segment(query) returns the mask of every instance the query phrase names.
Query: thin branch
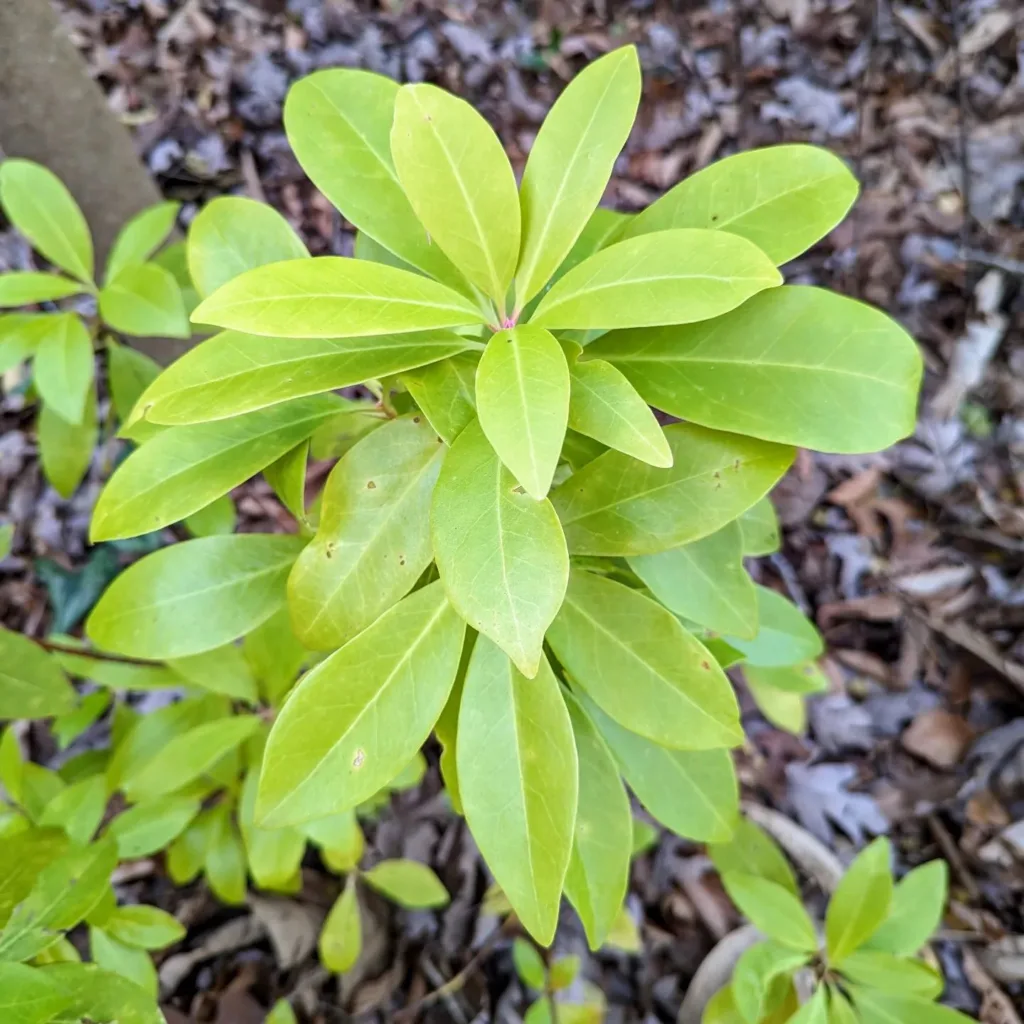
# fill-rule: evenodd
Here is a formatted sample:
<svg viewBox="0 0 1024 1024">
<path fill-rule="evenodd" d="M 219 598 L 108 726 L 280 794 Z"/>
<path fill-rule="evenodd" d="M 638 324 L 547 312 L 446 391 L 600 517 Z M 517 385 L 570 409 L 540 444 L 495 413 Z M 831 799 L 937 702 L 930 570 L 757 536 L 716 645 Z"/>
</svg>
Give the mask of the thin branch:
<svg viewBox="0 0 1024 1024">
<path fill-rule="evenodd" d="M 62 653 L 100 661 L 147 667 L 160 667 L 162 663 L 154 661 L 98 652 L 73 646 L 42 639 L 33 638 L 33 642 L 52 653 Z"/>
</svg>

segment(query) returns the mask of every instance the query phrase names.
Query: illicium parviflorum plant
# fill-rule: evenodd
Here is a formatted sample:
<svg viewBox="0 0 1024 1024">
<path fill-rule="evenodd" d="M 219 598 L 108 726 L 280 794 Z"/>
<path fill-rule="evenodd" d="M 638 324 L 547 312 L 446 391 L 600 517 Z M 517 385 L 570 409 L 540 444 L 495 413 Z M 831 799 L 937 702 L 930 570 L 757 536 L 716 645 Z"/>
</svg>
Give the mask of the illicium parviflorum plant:
<svg viewBox="0 0 1024 1024">
<path fill-rule="evenodd" d="M 746 576 L 743 555 L 772 549 L 773 521 L 765 497 L 803 446 L 836 453 L 883 449 L 912 429 L 922 361 L 910 336 L 879 311 L 817 287 L 785 286 L 779 268 L 835 227 L 856 197 L 857 183 L 834 155 L 808 146 L 780 146 L 731 157 L 695 174 L 635 217 L 597 208 L 637 110 L 642 82 L 635 50 L 624 47 L 593 63 L 565 89 L 539 132 L 519 187 L 497 137 L 478 112 L 441 89 L 344 69 L 317 72 L 293 87 L 284 110 L 287 135 L 306 173 L 359 231 L 355 258 L 309 257 L 281 217 L 249 200 L 216 200 L 199 216 L 188 238 L 189 269 L 202 299 L 192 322 L 220 330 L 157 377 L 140 398 L 123 432 L 140 445 L 114 473 L 94 510 L 94 541 L 145 535 L 194 514 L 261 471 L 299 521 L 297 535 L 223 535 L 184 541 L 143 558 L 113 582 L 86 627 L 95 648 L 138 659 L 175 660 L 233 644 L 287 606 L 295 638 L 321 658 L 283 702 L 267 741 L 253 813 L 260 829 L 294 828 L 365 802 L 406 766 L 434 731 L 449 792 L 522 924 L 541 943 L 551 942 L 563 892 L 598 946 L 622 906 L 633 834 L 625 782 L 656 820 L 694 840 L 725 841 L 737 822 L 737 784 L 729 751 L 744 741 L 735 694 L 722 666 L 740 663 L 764 707 L 796 728 L 802 694 L 819 687 L 820 636 L 789 601 Z M 309 449 L 338 460 L 319 498 L 307 507 L 304 472 Z M 375 397 L 347 400 L 332 392 L 360 382 Z M 650 406 L 680 420 L 662 428 Z"/>
</svg>

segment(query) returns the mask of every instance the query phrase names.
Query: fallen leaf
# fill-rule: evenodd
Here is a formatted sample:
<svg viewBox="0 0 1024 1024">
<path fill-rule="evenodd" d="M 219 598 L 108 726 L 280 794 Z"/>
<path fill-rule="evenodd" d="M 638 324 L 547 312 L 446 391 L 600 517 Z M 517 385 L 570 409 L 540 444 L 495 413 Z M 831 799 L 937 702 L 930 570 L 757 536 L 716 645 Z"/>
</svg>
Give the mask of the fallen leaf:
<svg viewBox="0 0 1024 1024">
<path fill-rule="evenodd" d="M 901 739 L 904 749 L 935 767 L 945 771 L 959 764 L 974 738 L 974 731 L 964 719 L 942 708 L 936 708 L 919 715 L 904 732 Z"/>
</svg>

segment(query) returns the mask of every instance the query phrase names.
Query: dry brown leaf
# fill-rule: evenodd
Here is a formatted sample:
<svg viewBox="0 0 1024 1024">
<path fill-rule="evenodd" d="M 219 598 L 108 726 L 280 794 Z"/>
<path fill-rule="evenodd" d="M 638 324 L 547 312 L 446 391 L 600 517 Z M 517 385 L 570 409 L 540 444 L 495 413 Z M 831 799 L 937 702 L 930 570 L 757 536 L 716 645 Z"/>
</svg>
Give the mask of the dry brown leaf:
<svg viewBox="0 0 1024 1024">
<path fill-rule="evenodd" d="M 959 764 L 974 738 L 975 732 L 964 719 L 942 708 L 937 708 L 925 712 L 917 717 L 904 732 L 901 738 L 902 745 L 909 752 L 939 769 L 948 770 Z"/>
</svg>

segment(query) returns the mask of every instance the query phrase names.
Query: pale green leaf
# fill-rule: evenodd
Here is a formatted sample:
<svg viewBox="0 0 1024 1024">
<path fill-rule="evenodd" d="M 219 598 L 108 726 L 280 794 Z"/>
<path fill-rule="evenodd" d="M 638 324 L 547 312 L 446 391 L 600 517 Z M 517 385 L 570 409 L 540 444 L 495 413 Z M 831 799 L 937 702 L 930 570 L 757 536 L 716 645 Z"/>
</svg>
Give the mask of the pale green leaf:
<svg viewBox="0 0 1024 1024">
<path fill-rule="evenodd" d="M 303 825 L 301 832 L 320 848 L 323 861 L 329 869 L 340 874 L 345 874 L 357 868 L 365 850 L 365 839 L 353 808 L 340 813 L 308 822 Z"/>
<path fill-rule="evenodd" d="M 304 645 L 312 649 L 334 650 L 358 634 L 409 591 L 433 559 L 429 524 L 431 496 L 447 449 L 421 415 L 396 419 L 360 441 L 336 464 L 324 487 L 317 535 L 299 556 L 288 582 L 288 596 L 294 630 Z"/>
<path fill-rule="evenodd" d="M 0 1014 L 5 1024 L 47 1024 L 71 1002 L 70 996 L 50 980 L 45 972 L 23 964 L 11 963 L 0 963 Z"/>
<path fill-rule="evenodd" d="M 634 818 L 632 824 L 631 857 L 637 857 L 647 852 L 656 846 L 659 838 L 659 828 L 640 818 Z"/>
<path fill-rule="evenodd" d="M 0 561 L 3 561 L 10 554 L 14 540 L 15 528 L 13 523 L 0 524 Z"/>
<path fill-rule="evenodd" d="M 328 915 L 319 939 L 319 952 L 322 965 L 332 972 L 342 974 L 350 970 L 359 957 L 362 946 L 362 933 L 359 904 L 354 874 L 346 879 L 345 888 Z"/>
<path fill-rule="evenodd" d="M 418 272 L 418 268 L 399 257 L 366 233 L 361 231 L 357 231 L 353 248 L 353 254 L 356 258 L 384 264 L 406 270 Z M 459 290 L 463 290 L 464 283 L 460 278 L 452 284 Z M 415 216 L 410 210 L 410 223 L 415 223 Z M 443 275 L 427 275 L 436 277 L 443 280 Z M 450 268 L 455 275 L 459 273 Z"/>
<path fill-rule="evenodd" d="M 83 1018 L 105 1024 L 165 1024 L 164 1018 L 151 995 L 135 983 L 92 964 L 65 963 L 51 965 L 42 969 L 42 974 L 72 1000 L 58 1018 L 60 1024 L 64 1024 L 65 1020 L 77 1021 Z"/>
<path fill-rule="evenodd" d="M 229 803 L 221 803 L 212 809 L 211 813 L 204 864 L 206 879 L 214 895 L 221 901 L 230 905 L 241 905 L 246 899 L 246 859 L 241 837 L 232 816 Z"/>
<path fill-rule="evenodd" d="M 763 556 L 772 554 L 778 551 L 780 547 L 779 525 L 777 515 L 770 498 L 765 496 L 740 516 L 738 520 L 742 535 L 744 556 Z"/>
<path fill-rule="evenodd" d="M 100 967 L 133 982 L 146 992 L 155 1000 L 157 996 L 159 985 L 155 967 L 147 951 L 123 944 L 101 928 L 90 927 L 89 931 L 91 959 Z"/>
<path fill-rule="evenodd" d="M 130 455 L 117 469 L 98 500 L 91 524 L 92 542 L 142 535 L 183 519 L 246 480 L 306 438 L 338 411 L 334 396 L 324 395 L 300 399 L 223 422 L 180 427 L 160 433 Z"/>
<path fill-rule="evenodd" d="M 764 289 L 776 287 L 783 279 L 769 259 L 752 243 L 723 231 L 677 230 L 643 236 L 616 243 L 590 257 L 563 276 L 542 299 L 530 322 L 546 328 L 609 329 L 689 323 L 723 315 Z"/>
<path fill-rule="evenodd" d="M 917 995 L 927 999 L 935 999 L 943 992 L 944 980 L 940 974 L 922 961 L 901 958 L 885 952 L 861 949 L 845 957 L 840 968 L 842 974 L 855 984 L 887 992 Z"/>
<path fill-rule="evenodd" d="M 187 239 L 188 269 L 199 295 L 205 298 L 229 281 L 249 270 L 272 263 L 308 257 L 308 251 L 294 230 L 281 214 L 266 204 L 242 197 L 228 196 L 216 198 L 203 207 L 190 226 Z"/>
<path fill-rule="evenodd" d="M 66 788 L 66 784 L 58 773 L 41 765 L 26 760 L 21 769 L 21 805 L 29 818 L 37 821 L 46 806 Z"/>
<path fill-rule="evenodd" d="M 731 985 L 734 1002 L 744 1019 L 752 1024 L 758 1024 L 770 1010 L 773 982 L 782 975 L 793 973 L 805 964 L 809 958 L 807 952 L 797 951 L 770 940 L 757 943 L 744 951 L 737 962 L 733 972 Z"/>
<path fill-rule="evenodd" d="M 181 291 L 186 310 L 190 314 L 198 304 L 200 299 L 190 275 L 187 263 L 187 243 L 183 240 L 168 244 L 154 255 L 151 261 L 169 271 L 177 282 Z"/>
<path fill-rule="evenodd" d="M 298 1024 L 294 1011 L 288 1001 L 284 999 L 280 999 L 273 1006 L 266 1020 L 266 1024 Z"/>
<path fill-rule="evenodd" d="M 676 617 L 643 594 L 609 578 L 574 569 L 560 610 L 546 637 L 569 675 L 603 711 L 625 728 L 665 747 L 698 750 L 737 745 L 744 741 L 736 699 L 728 679 L 705 648 L 683 628 Z"/>
<path fill-rule="evenodd" d="M 292 629 L 288 607 L 283 607 L 245 637 L 242 650 L 257 681 L 260 695 L 265 702 L 275 707 L 279 706 L 295 681 L 307 654 Z"/>
<path fill-rule="evenodd" d="M 117 690 L 141 690 L 167 688 L 180 685 L 180 679 L 162 664 L 147 665 L 107 660 L 100 654 L 86 651 L 86 645 L 82 644 L 83 654 L 56 652 L 54 656 L 61 666 L 71 675 Z"/>
<path fill-rule="evenodd" d="M 401 380 L 436 432 L 450 445 L 475 416 L 475 377 L 479 359 L 475 353 L 462 353 L 404 373 Z"/>
<path fill-rule="evenodd" d="M 126 267 L 102 289 L 99 295 L 99 310 L 104 321 L 122 333 L 135 336 L 164 336 L 174 338 L 188 338 L 192 332 L 180 287 L 171 272 L 154 263 L 145 263 Z"/>
<path fill-rule="evenodd" d="M 770 687 L 793 694 L 806 695 L 824 692 L 829 688 L 828 676 L 813 662 L 777 667 L 766 667 L 747 664 L 744 668 L 744 674 L 748 682 L 753 681 L 755 685 Z"/>
<path fill-rule="evenodd" d="M 109 339 L 106 341 L 108 381 L 115 413 L 120 423 L 127 423 L 138 398 L 160 373 L 160 366 L 148 356 L 129 347 Z"/>
<path fill-rule="evenodd" d="M 837 987 L 830 985 L 828 989 L 829 995 L 829 1024 L 860 1024 L 860 1018 L 848 999 Z"/>
<path fill-rule="evenodd" d="M 458 723 L 457 762 L 462 803 L 470 830 L 485 860 L 527 931 L 540 943 L 548 946 L 554 934 L 562 888 L 570 857 L 577 804 L 577 761 L 571 722 L 556 679 L 544 657 L 533 680 L 521 674 L 503 652 L 484 637 L 477 638 L 465 681 Z"/>
<path fill-rule="evenodd" d="M 257 268 L 229 281 L 199 305 L 192 315 L 193 323 L 213 325 L 255 334 L 289 338 L 345 338 L 391 334 L 484 323 L 486 318 L 474 304 L 448 287 L 416 274 L 371 262 L 341 257 L 326 256 L 308 260 L 293 260 Z"/>
<path fill-rule="evenodd" d="M 823 985 L 819 985 L 809 1000 L 801 1006 L 799 1010 L 788 1019 L 788 1024 L 829 1024 L 830 1020 L 827 997 L 827 988 Z"/>
<path fill-rule="evenodd" d="M 184 519 L 183 524 L 193 538 L 230 534 L 234 532 L 237 522 L 237 513 L 234 502 L 229 494 L 223 494 Z"/>
<path fill-rule="evenodd" d="M 847 870 L 832 896 L 826 913 L 826 936 L 829 961 L 831 965 L 839 965 L 868 940 L 886 918 L 892 902 L 893 884 L 890 866 L 891 846 L 887 838 L 879 837 L 862 851 Z"/>
<path fill-rule="evenodd" d="M 746 1024 L 745 1020 L 736 1008 L 731 986 L 727 986 L 718 991 L 708 1002 L 701 1018 L 701 1024 Z"/>
<path fill-rule="evenodd" d="M 601 947 L 626 896 L 633 843 L 633 825 L 629 801 L 612 755 L 596 728 L 573 696 L 567 693 L 565 697 L 572 725 L 579 769 L 578 802 L 571 856 L 564 883 L 565 893 L 581 918 L 591 950 Z"/>
<path fill-rule="evenodd" d="M 200 809 L 200 801 L 187 797 L 167 797 L 140 804 L 121 813 L 111 821 L 109 832 L 117 841 L 119 857 L 127 860 L 148 856 L 165 848 L 179 836 L 196 817 Z"/>
<path fill-rule="evenodd" d="M 552 991 L 561 991 L 572 985 L 579 973 L 581 963 L 579 955 L 562 956 L 552 963 L 550 973 Z"/>
<path fill-rule="evenodd" d="M 568 557 L 562 530 L 549 500 L 535 501 L 520 490 L 489 444 L 477 421 L 464 428 L 445 458 L 434 493 L 431 514 L 433 548 L 438 570 L 450 601 L 464 619 L 504 650 L 524 674 L 532 677 L 540 664 L 543 636 L 561 605 L 568 579 Z"/>
<path fill-rule="evenodd" d="M 13 909 L 28 896 L 40 873 L 68 850 L 69 842 L 64 832 L 50 829 L 33 829 L 11 836 L 5 836 L 0 844 L 0 929 L 6 924 Z"/>
<path fill-rule="evenodd" d="M 70 499 L 87 473 L 98 441 L 99 429 L 96 417 L 96 394 L 91 385 L 88 390 L 83 414 L 79 423 L 71 424 L 49 405 L 44 403 L 39 410 L 36 427 L 40 459 L 46 479 L 63 498 Z"/>
<path fill-rule="evenodd" d="M 569 409 L 570 378 L 566 359 L 559 344 L 549 332 L 528 324 L 493 334 L 478 366 L 476 377 L 476 393 L 479 423 L 485 435 L 499 457 L 531 497 L 539 501 L 547 495 L 559 458 L 565 434 Z"/>
<path fill-rule="evenodd" d="M 463 646 L 455 681 L 444 708 L 434 727 L 434 733 L 442 748 L 439 760 L 439 768 L 446 792 L 456 813 L 462 816 L 463 810 L 458 782 L 457 761 L 456 756 L 457 750 L 458 719 L 466 673 L 478 634 L 474 629 L 469 629 Z"/>
<path fill-rule="evenodd" d="M 70 711 L 54 719 L 51 728 L 59 749 L 64 750 L 79 736 L 105 713 L 110 705 L 112 696 L 108 690 L 97 690 L 80 696 L 77 706 Z"/>
<path fill-rule="evenodd" d="M 442 907 L 449 903 L 450 895 L 438 877 L 428 866 L 412 860 L 394 859 L 379 862 L 361 876 L 370 886 L 400 906 L 413 909 L 430 909 Z"/>
<path fill-rule="evenodd" d="M 307 464 L 309 452 L 309 441 L 303 441 L 265 468 L 263 474 L 276 495 L 288 511 L 300 522 L 305 519 L 305 491 Z"/>
<path fill-rule="evenodd" d="M 42 648 L 21 634 L 0 627 L 0 719 L 24 719 L 47 718 L 67 712 L 74 706 L 75 693 L 56 660 Z"/>
<path fill-rule="evenodd" d="M 23 799 L 22 786 L 25 758 L 21 745 L 18 728 L 12 724 L 7 726 L 0 734 L 0 784 L 6 796 L 7 800 L 20 805 Z"/>
<path fill-rule="evenodd" d="M 513 965 L 520 979 L 525 985 L 537 991 L 544 991 L 547 986 L 547 971 L 542 957 L 534 944 L 526 939 L 518 937 L 513 941 L 512 952 Z"/>
<path fill-rule="evenodd" d="M 708 854 L 720 875 L 732 872 L 746 873 L 773 882 L 799 897 L 799 888 L 792 868 L 783 853 L 766 832 L 747 818 L 741 818 L 728 842 L 708 844 Z"/>
<path fill-rule="evenodd" d="M 186 935 L 186 929 L 175 917 L 157 907 L 139 904 L 117 907 L 104 924 L 104 930 L 117 940 L 129 946 L 143 949 L 156 950 L 163 949 L 181 940 Z"/>
<path fill-rule="evenodd" d="M 18 366 L 33 354 L 51 318 L 62 314 L 11 313 L 13 314 L 0 314 L 0 373 L 4 374 Z"/>
<path fill-rule="evenodd" d="M 824 646 L 820 635 L 814 626 L 796 606 L 775 591 L 755 583 L 758 609 L 757 619 L 758 631 L 753 640 L 731 635 L 726 637 L 729 643 L 743 654 L 747 664 L 769 668 L 796 665 L 816 658 L 823 653 Z"/>
<path fill-rule="evenodd" d="M 958 1024 L 971 1024 L 972 1019 L 957 1011 L 916 996 L 882 992 L 876 989 L 856 986 L 850 990 L 861 1024 Z"/>
<path fill-rule="evenodd" d="M 53 301 L 80 293 L 87 289 L 79 282 L 49 273 L 26 271 L 0 274 L 0 308 L 20 306 Z"/>
<path fill-rule="evenodd" d="M 85 629 L 90 639 L 103 649 L 134 657 L 160 659 L 182 657 L 215 649 L 253 630 L 284 604 L 286 578 L 302 545 L 300 538 L 278 535 L 249 534 L 203 538 L 174 545 L 144 557 L 114 580 L 88 618 Z"/>
<path fill-rule="evenodd" d="M 628 954 L 639 954 L 642 950 L 642 941 L 637 924 L 625 904 L 620 909 L 606 937 L 604 948 L 615 949 Z"/>
<path fill-rule="evenodd" d="M 114 242 L 106 262 L 105 279 L 109 283 L 126 267 L 144 263 L 166 239 L 173 229 L 181 204 L 173 201 L 165 201 L 148 207 L 130 219 L 119 232 Z"/>
<path fill-rule="evenodd" d="M 0 203 L 9 221 L 46 259 L 84 282 L 91 282 L 93 271 L 93 245 L 87 224 L 79 207 L 59 178 L 45 167 L 31 161 L 20 159 L 9 159 L 0 164 Z"/>
<path fill-rule="evenodd" d="M 101 773 L 68 786 L 49 802 L 41 814 L 37 823 L 40 827 L 54 827 L 62 829 L 75 844 L 85 845 L 92 839 L 102 820 L 107 802 L 107 791 L 105 779 Z"/>
<path fill-rule="evenodd" d="M 561 521 L 570 550 L 576 554 L 619 556 L 655 553 L 698 540 L 722 528 L 770 490 L 791 464 L 796 452 L 791 448 L 682 423 L 669 425 L 664 432 L 675 459 L 671 468 L 656 468 L 611 450 L 585 465 L 554 490 L 550 498 Z"/>
<path fill-rule="evenodd" d="M 569 83 L 546 117 L 531 150 L 521 186 L 522 220 L 522 249 L 516 274 L 516 309 L 521 309 L 544 286 L 569 252 L 601 198 L 617 158 L 629 135 L 641 94 L 641 71 L 634 46 L 620 48 L 591 63 Z"/>
<path fill-rule="evenodd" d="M 900 325 L 875 308 L 823 289 L 797 286 L 773 289 L 756 296 L 726 315 L 698 324 L 615 332 L 598 339 L 587 352 L 615 364 L 650 404 L 669 413 L 706 426 L 828 452 L 861 453 L 882 449 L 913 432 L 923 362 L 915 342 Z"/>
<path fill-rule="evenodd" d="M 469 103 L 432 84 L 406 85 L 398 91 L 390 140 L 391 153 L 401 185 L 424 229 L 461 272 L 502 308 L 516 268 L 520 239 L 519 197 L 514 176 L 503 147 L 490 125 Z"/>
<path fill-rule="evenodd" d="M 843 162 L 827 150 L 806 145 L 778 145 L 735 155 L 713 164 L 683 181 L 637 217 L 626 231 L 627 237 L 677 228 L 712 228 L 749 239 L 778 264 L 786 263 L 822 238 L 843 219 L 857 196 L 858 184 Z"/>
<path fill-rule="evenodd" d="M 948 868 L 944 860 L 935 860 L 912 870 L 895 887 L 888 916 L 863 946 L 868 949 L 883 951 L 900 956 L 912 956 L 920 950 L 940 925 L 945 907 L 948 885 Z"/>
<path fill-rule="evenodd" d="M 764 934 L 785 946 L 812 954 L 817 948 L 817 938 L 814 925 L 798 897 L 782 886 L 765 878 L 742 872 L 728 872 L 722 876 L 723 883 L 730 897 L 744 915 Z"/>
<path fill-rule="evenodd" d="M 202 812 L 196 816 L 171 843 L 167 850 L 166 863 L 168 874 L 175 885 L 182 886 L 189 884 L 197 878 L 203 869 L 212 819 L 209 812 Z"/>
<path fill-rule="evenodd" d="M 268 830 L 257 827 L 254 823 L 254 815 L 259 779 L 257 770 L 252 769 L 246 775 L 239 804 L 238 818 L 250 873 L 254 882 L 259 888 L 287 892 L 298 875 L 306 846 L 306 836 L 295 829 L 287 828 Z"/>
<path fill-rule="evenodd" d="M 439 584 L 432 584 L 406 597 L 364 631 L 302 678 L 276 719 L 266 748 L 255 819 L 262 827 L 279 827 L 331 814 L 359 804 L 381 789 L 403 768 L 423 744 L 445 704 L 457 670 L 464 631 L 463 623 L 448 603 Z"/>
<path fill-rule="evenodd" d="M 94 360 L 92 342 L 89 332 L 77 315 L 69 312 L 46 317 L 38 326 L 45 331 L 40 338 L 33 362 L 33 379 L 44 404 L 49 406 L 70 424 L 81 424 L 83 419 L 94 376 Z"/>
<path fill-rule="evenodd" d="M 801 735 L 807 730 L 807 712 L 805 698 L 800 694 L 776 688 L 759 682 L 756 675 L 744 671 L 748 689 L 758 707 L 767 720 L 776 726 L 795 735 Z"/>
</svg>

